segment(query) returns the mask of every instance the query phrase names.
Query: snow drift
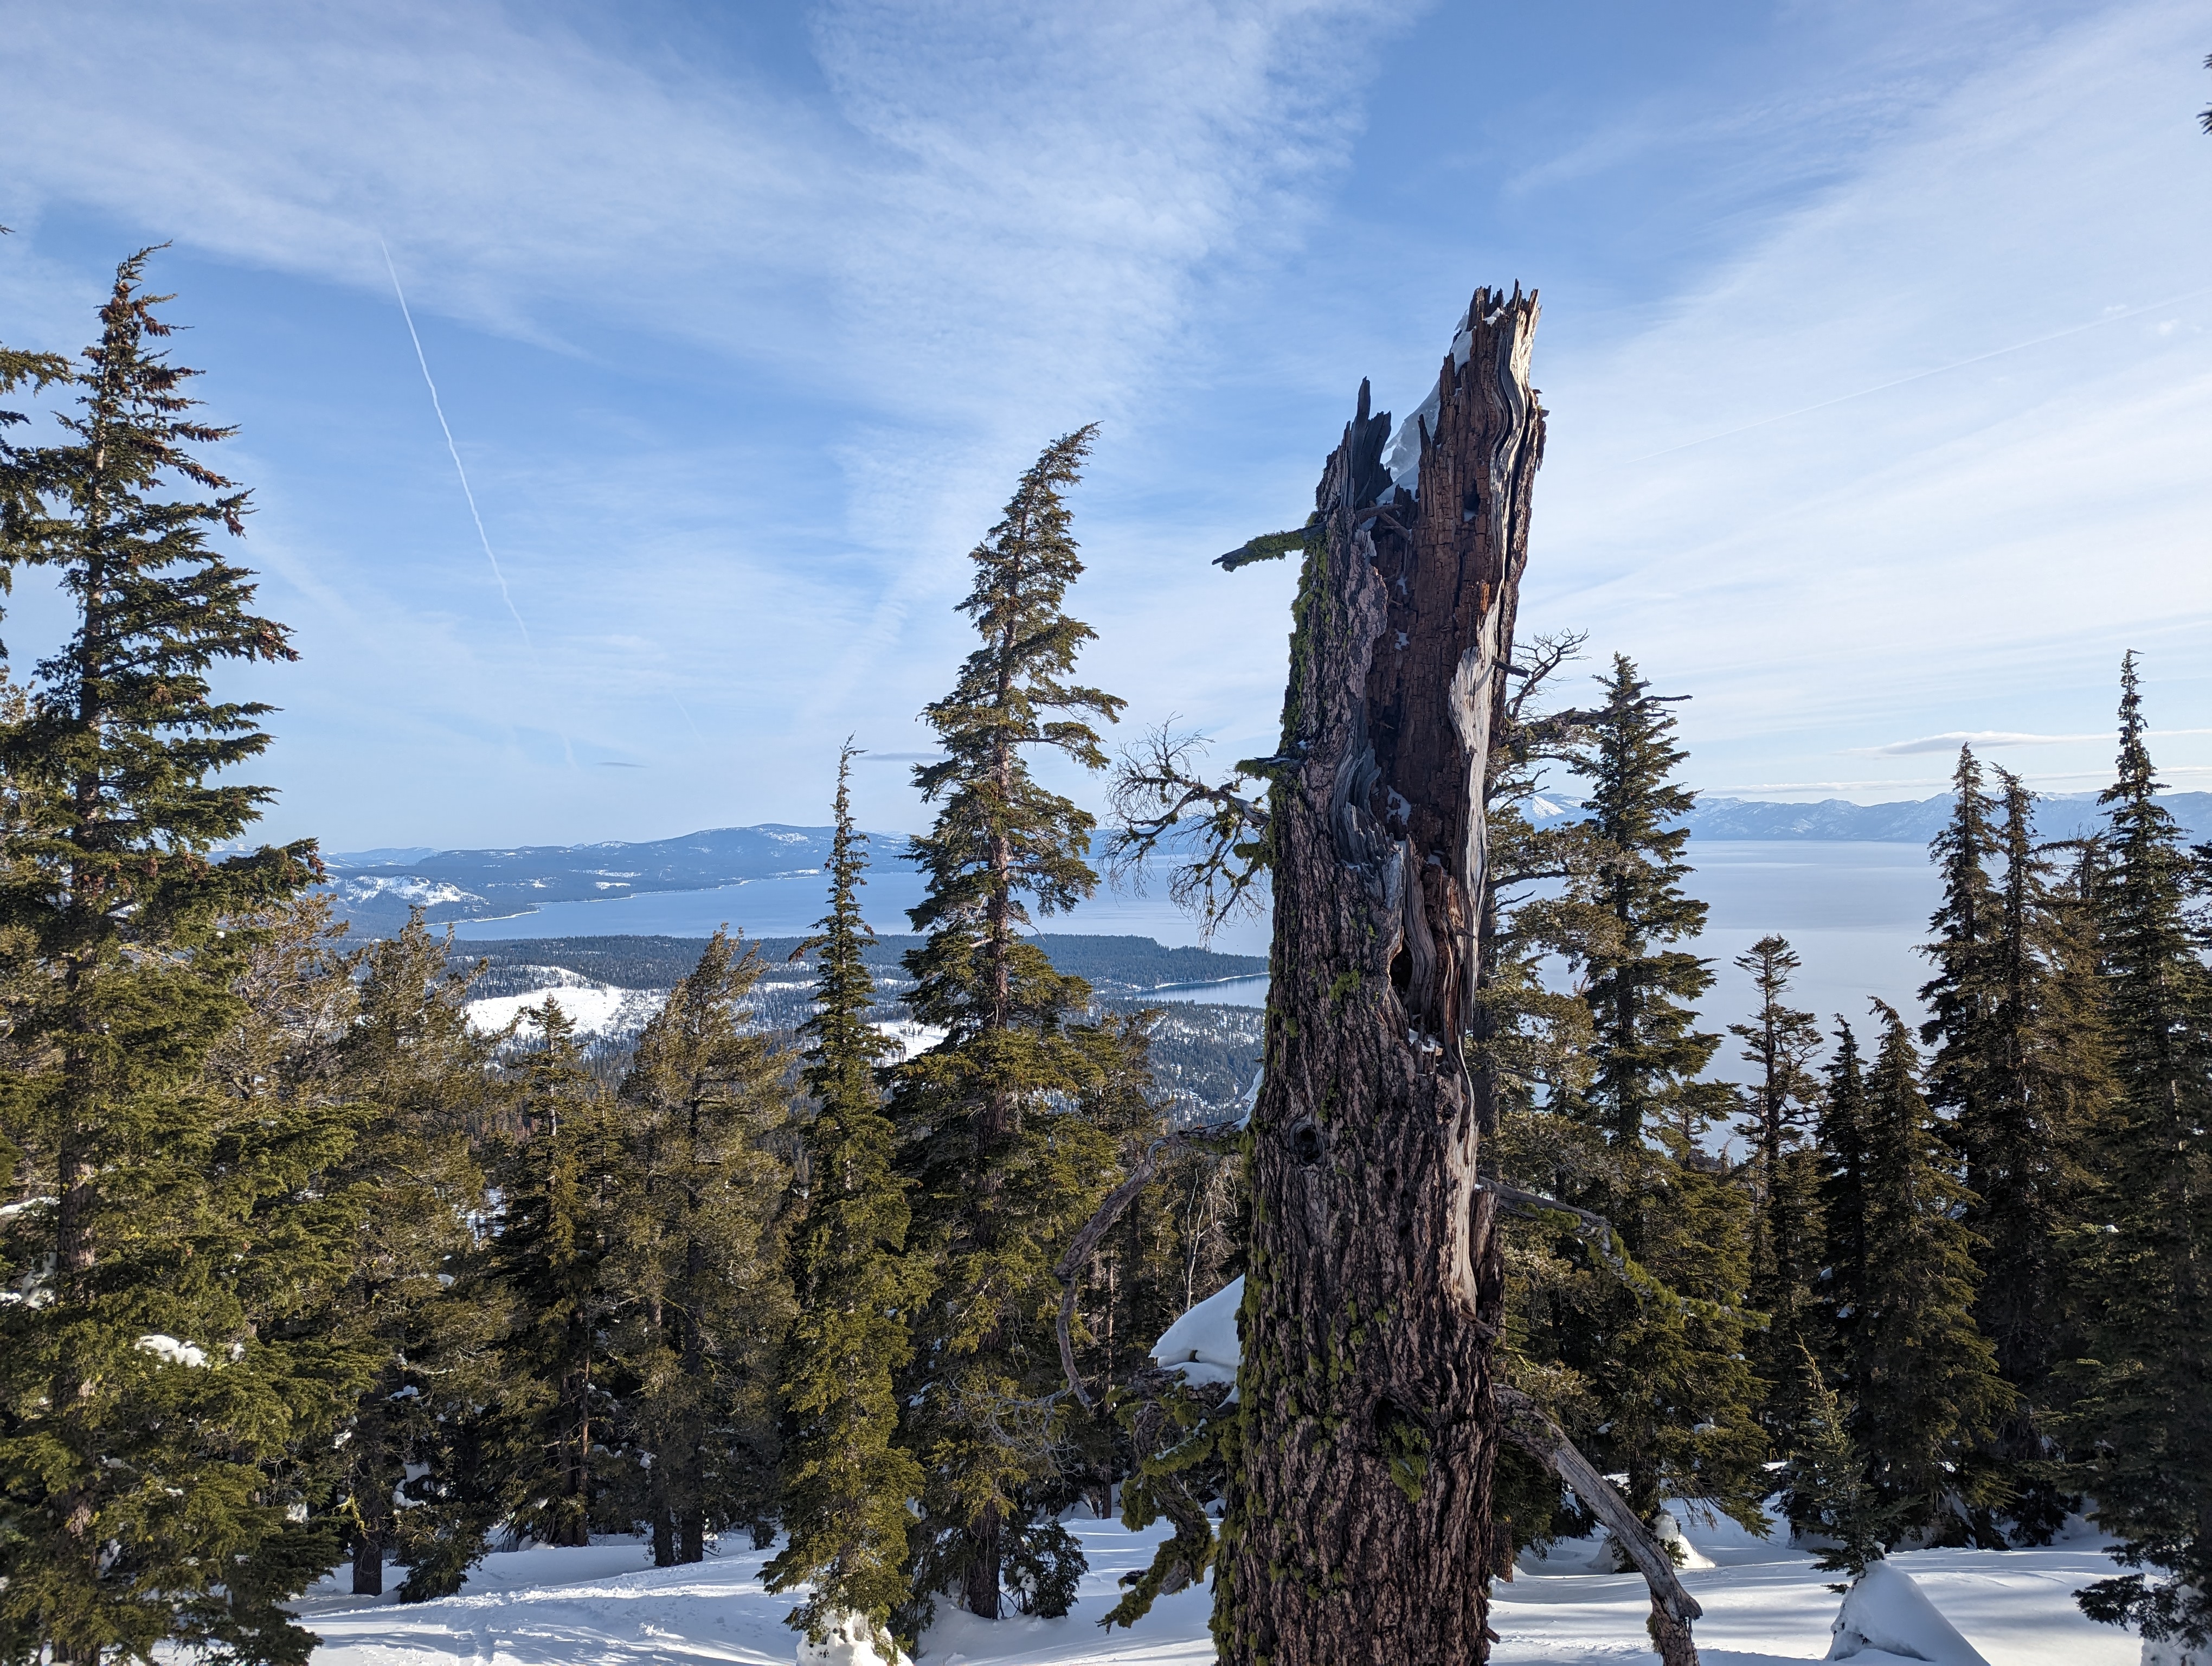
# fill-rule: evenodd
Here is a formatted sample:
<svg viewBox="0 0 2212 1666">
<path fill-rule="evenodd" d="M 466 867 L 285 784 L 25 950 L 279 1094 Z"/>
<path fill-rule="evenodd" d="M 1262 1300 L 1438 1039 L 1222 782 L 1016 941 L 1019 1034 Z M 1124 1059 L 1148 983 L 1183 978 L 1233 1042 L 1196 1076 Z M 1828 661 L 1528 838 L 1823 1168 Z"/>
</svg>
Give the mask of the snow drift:
<svg viewBox="0 0 2212 1666">
<path fill-rule="evenodd" d="M 1930 1666 L 1990 1666 L 1990 1663 L 1941 1614 L 1909 1575 L 1884 1560 L 1870 1563 L 1847 1593 L 1833 1627 L 1833 1639 L 1827 1660 L 1860 1659 L 1870 1666 L 1875 1663 L 1898 1660 L 1930 1663 Z"/>
</svg>

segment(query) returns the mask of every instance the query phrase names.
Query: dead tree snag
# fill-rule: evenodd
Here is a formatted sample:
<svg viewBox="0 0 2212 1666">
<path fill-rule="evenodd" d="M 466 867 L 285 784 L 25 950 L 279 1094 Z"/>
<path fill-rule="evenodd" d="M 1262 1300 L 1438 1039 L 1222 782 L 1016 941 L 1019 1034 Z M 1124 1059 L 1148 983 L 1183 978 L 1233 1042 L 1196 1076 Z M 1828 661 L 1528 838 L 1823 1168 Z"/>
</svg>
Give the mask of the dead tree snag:
<svg viewBox="0 0 2212 1666">
<path fill-rule="evenodd" d="M 1488 1353 L 1498 1303 L 1491 1199 L 1478 1182 L 1479 1109 L 1461 1042 L 1474 999 L 1485 859 L 1483 777 L 1500 710 L 1544 419 L 1528 378 L 1536 298 L 1480 290 L 1441 371 L 1433 422 L 1417 421 L 1418 471 L 1408 491 L 1383 466 L 1390 418 L 1370 414 L 1368 389 L 1323 473 L 1306 535 L 1279 754 L 1269 761 L 1275 919 L 1265 1083 L 1250 1126 L 1254 1235 L 1243 1317 L 1242 1450 L 1223 1535 L 1215 1624 L 1224 1660 L 1239 1666 L 1458 1666 L 1486 1658 L 1491 1474 L 1499 1430 Z"/>
</svg>

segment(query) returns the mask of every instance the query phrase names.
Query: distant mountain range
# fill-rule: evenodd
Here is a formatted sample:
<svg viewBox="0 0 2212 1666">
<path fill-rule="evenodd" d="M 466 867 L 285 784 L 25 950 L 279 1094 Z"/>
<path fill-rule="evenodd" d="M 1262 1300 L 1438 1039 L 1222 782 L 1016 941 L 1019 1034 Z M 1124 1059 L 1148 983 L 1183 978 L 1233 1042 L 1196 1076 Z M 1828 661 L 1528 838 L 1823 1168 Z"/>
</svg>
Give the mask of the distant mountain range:
<svg viewBox="0 0 2212 1666">
<path fill-rule="evenodd" d="M 1837 799 L 1806 805 L 1701 796 L 1685 821 L 1695 837 L 1735 841 L 1830 841 L 1842 842 L 1925 843 L 1943 828 L 1952 813 L 1953 794 L 1943 793 L 1922 800 L 1860 805 Z M 2061 839 L 2088 834 L 2102 824 L 2093 793 L 2041 795 L 2037 805 L 2038 832 L 2045 839 Z M 2160 802 L 2172 813 L 2191 841 L 2212 837 L 2212 792 L 2162 794 Z M 1572 800 L 1538 800 L 1540 809 L 1533 818 L 1541 826 L 1573 819 L 1583 812 Z"/>
<path fill-rule="evenodd" d="M 328 856 L 330 893 L 339 913 L 371 934 L 398 929 L 417 904 L 433 922 L 500 920 L 529 915 L 549 903 L 610 900 L 657 892 L 696 892 L 764 881 L 802 879 L 819 875 L 829 854 L 832 829 L 767 824 L 705 830 L 663 841 L 484 849 L 381 848 Z M 1702 796 L 1686 819 L 1694 837 L 1710 840 L 1926 843 L 1950 814 L 1950 794 L 1920 800 L 1863 806 L 1837 799 L 1804 805 Z M 2046 838 L 2072 837 L 2099 824 L 2094 793 L 2050 795 L 2039 804 L 2039 832 Z M 2162 798 L 2192 840 L 2212 837 L 2212 793 L 2182 793 Z M 1536 800 L 1539 824 L 1573 819 L 1583 812 L 1571 800 Z M 907 842 L 902 834 L 873 835 L 876 861 L 888 864 Z"/>
<path fill-rule="evenodd" d="M 420 904 L 432 921 L 506 918 L 526 915 L 548 903 L 614 898 L 651 892 L 703 891 L 764 879 L 793 879 L 819 873 L 828 857 L 833 829 L 764 825 L 706 830 L 658 842 L 482 849 L 380 849 L 326 856 L 333 878 L 329 890 L 339 911 L 373 929 L 404 923 L 410 908 Z M 905 835 L 879 836 L 878 850 L 902 848 Z"/>
</svg>

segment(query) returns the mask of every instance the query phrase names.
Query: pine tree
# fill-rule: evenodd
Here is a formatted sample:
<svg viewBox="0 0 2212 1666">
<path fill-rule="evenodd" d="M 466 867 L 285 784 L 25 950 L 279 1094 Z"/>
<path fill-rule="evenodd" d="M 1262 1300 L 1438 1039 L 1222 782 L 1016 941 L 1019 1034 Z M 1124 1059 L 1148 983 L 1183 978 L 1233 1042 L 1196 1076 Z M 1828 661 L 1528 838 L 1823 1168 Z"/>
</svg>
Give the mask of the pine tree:
<svg viewBox="0 0 2212 1666">
<path fill-rule="evenodd" d="M 765 1571 L 769 1590 L 811 1590 L 787 1621 L 817 1642 L 858 1615 L 886 1655 L 890 1620 L 911 1597 L 905 1569 L 910 1499 L 921 1493 L 924 1474 L 910 1453 L 896 1444 L 899 1420 L 895 1377 L 912 1356 L 907 1321 L 927 1294 L 925 1268 L 905 1254 L 911 1215 L 905 1183 L 895 1170 L 895 1130 L 884 1111 L 876 1066 L 891 1046 L 867 1021 L 875 995 L 863 948 L 875 940 L 860 909 L 866 836 L 854 827 L 848 791 L 851 745 L 839 756 L 830 911 L 803 949 L 816 959 L 816 1009 L 801 1030 L 809 1040 L 802 1079 L 814 1107 L 805 1129 L 805 1214 L 794 1237 L 795 1319 L 790 1330 L 781 1392 L 787 1433 L 781 1510 L 788 1542 Z"/>
<path fill-rule="evenodd" d="M 1707 962 L 1666 945 L 1699 932 L 1706 907 L 1684 893 L 1686 830 L 1676 824 L 1694 796 L 1668 778 L 1687 755 L 1672 741 L 1676 721 L 1627 659 L 1618 655 L 1572 769 L 1590 781 L 1584 850 L 1569 882 L 1566 905 L 1553 911 L 1558 946 L 1582 972 L 1591 1037 L 1588 1091 L 1553 1113 L 1576 1118 L 1603 1142 L 1569 1162 L 1578 1172 L 1564 1199 L 1607 1217 L 1636 1267 L 1631 1276 L 1571 1237 L 1554 1247 L 1578 1272 L 1550 1294 L 1541 1322 L 1528 1327 L 1528 1364 L 1565 1373 L 1590 1399 L 1592 1458 L 1627 1474 L 1627 1501 L 1651 1522 L 1668 1490 L 1713 1499 L 1747 1521 L 1757 1521 L 1765 1446 L 1753 1415 L 1759 1390 L 1745 1357 L 1750 1219 L 1743 1187 L 1699 1142 L 1729 1095 L 1725 1086 L 1698 1082 L 1720 1038 L 1697 1030 L 1693 1001 L 1713 981 Z M 1545 1141 L 1565 1157 L 1574 1141 Z"/>
<path fill-rule="evenodd" d="M 16 959 L 3 1112 L 30 1206 L 9 1219 L 9 1274 L 41 1298 L 0 1306 L 0 1459 L 9 1529 L 0 1541 L 0 1654 L 88 1662 L 111 1650 L 143 1656 L 165 1639 L 234 1660 L 303 1660 L 313 1639 L 280 1607 L 334 1551 L 331 1522 L 309 1518 L 287 1474 L 299 1452 L 329 1440 L 352 1383 L 347 1360 L 307 1335 L 264 1341 L 263 1321 L 291 1322 L 329 1297 L 331 1205 L 313 1183 L 343 1147 L 322 1105 L 242 1104 L 208 1079 L 206 1061 L 244 1009 L 237 986 L 265 928 L 255 921 L 313 877 L 311 843 L 210 860 L 256 820 L 268 789 L 216 781 L 266 748 L 262 704 L 218 700 L 209 677 L 219 664 L 295 658 L 283 626 L 253 614 L 251 575 L 210 550 L 210 532 L 241 532 L 247 497 L 194 454 L 229 432 L 193 419 L 185 371 L 155 349 L 169 331 L 141 288 L 146 252 L 123 263 L 76 380 L 82 392 L 62 445 L 17 452 L 0 565 L 50 567 L 75 613 L 75 629 L 0 729 L 8 815 L 0 929 Z"/>
<path fill-rule="evenodd" d="M 510 1308 L 510 1326 L 500 1346 L 507 1388 L 492 1443 L 512 1524 L 543 1543 L 569 1547 L 587 1545 L 593 1518 L 594 1454 L 606 1435 L 605 1305 L 599 1275 L 607 1251 L 608 1196 L 614 1164 L 610 1123 L 569 1018 L 550 998 L 520 1014 L 539 1036 L 523 1060 L 518 1098 L 520 1133 L 497 1160 L 504 1214 L 491 1252 L 492 1272 Z"/>
<path fill-rule="evenodd" d="M 1206 1151 L 1185 1151 L 1163 1163 L 1155 1177 L 1123 1209 L 1079 1275 L 1074 1337 L 1078 1370 L 1099 1402 L 1097 1414 L 1070 1432 L 1078 1463 L 1064 1464 L 1064 1481 L 1080 1487 L 1098 1516 L 1108 1512 L 1112 1488 L 1139 1461 L 1121 1418 L 1108 1404 L 1115 1391 L 1150 1364 L 1150 1347 L 1194 1300 L 1213 1293 L 1225 1280 L 1197 1285 L 1188 1262 L 1200 1246 L 1186 1244 L 1177 1201 L 1196 1203 L 1218 1158 Z M 1156 1091 L 1149 1053 L 1157 1011 L 1103 1014 L 1098 1025 L 1075 1032 L 1091 1054 L 1089 1085 L 1079 1101 L 1078 1112 L 1091 1128 L 1109 1137 L 1126 1173 L 1168 1129 Z"/>
<path fill-rule="evenodd" d="M 1820 1265 L 1817 1158 L 1798 1137 L 1818 1088 L 1808 1066 L 1821 1045 L 1814 1016 L 1786 1005 L 1790 977 L 1802 963 L 1785 939 L 1771 933 L 1734 963 L 1751 976 L 1761 1004 L 1753 1021 L 1729 1027 L 1745 1044 L 1741 1056 L 1759 1072 L 1746 1097 L 1750 1116 L 1740 1130 L 1752 1143 L 1753 1228 L 1747 1289 L 1749 1304 L 1766 1319 L 1749 1337 L 1753 1367 L 1766 1387 L 1761 1420 L 1770 1436 L 1784 1450 L 1790 1450 L 1801 1406 L 1796 1389 L 1803 1379 L 1799 1362 L 1808 1347 L 1817 1343 L 1813 1284 Z"/>
<path fill-rule="evenodd" d="M 1818 1568 L 1860 1575 L 1869 1562 L 1883 1557 L 1894 1525 L 1867 1476 L 1867 1462 L 1850 1432 L 1855 1419 L 1850 1404 L 1828 1385 L 1819 1363 L 1809 1349 L 1801 1349 L 1796 1365 L 1800 1385 L 1794 1397 L 1802 1408 L 1796 1442 L 1782 1471 L 1786 1514 L 1795 1531 L 1818 1534 L 1830 1541 L 1814 1564 Z"/>
<path fill-rule="evenodd" d="M 1589 942 L 1583 950 L 1584 994 L 1592 1013 L 1594 1077 L 1588 1096 L 1590 1116 L 1616 1145 L 1629 1146 L 1658 1126 L 1695 1127 L 1708 1119 L 1717 1101 L 1693 1082 L 1717 1049 L 1719 1037 L 1698 1031 L 1692 1002 L 1709 989 L 1714 978 L 1707 961 L 1666 945 L 1701 933 L 1707 906 L 1685 895 L 1686 827 L 1679 824 L 1696 796 L 1668 778 L 1688 754 L 1673 742 L 1676 720 L 1666 706 L 1674 696 L 1654 696 L 1630 660 L 1617 654 L 1602 707 L 1590 715 L 1591 744 L 1571 767 L 1591 783 L 1585 809 L 1602 858 L 1573 883 L 1577 894 L 1605 915 L 1612 932 Z"/>
<path fill-rule="evenodd" d="M 2095 971 L 2094 928 L 2083 898 L 2057 880 L 2051 858 L 2035 844 L 2032 795 L 2016 776 L 1998 771 L 2005 819 L 1999 842 L 2003 863 L 1990 944 L 1989 994 L 1980 1028 L 1979 1091 L 1955 1130 L 1974 1200 L 1964 1219 L 1978 1237 L 1981 1280 L 1973 1312 L 2014 1398 L 1996 1433 L 1990 1455 L 2011 1495 L 2007 1509 L 2017 1541 L 2046 1544 L 2080 1501 L 2066 1475 L 2049 1425 L 2055 1387 L 2051 1374 L 2075 1337 L 2067 1320 L 2069 1259 L 2093 1183 L 2081 1162 L 2084 1142 L 2102 1122 L 2112 1093 Z"/>
<path fill-rule="evenodd" d="M 1998 937 L 2004 914 L 1991 873 L 2000 849 L 1995 803 L 1985 790 L 1981 767 L 1969 747 L 1962 747 L 1954 777 L 1954 806 L 1950 821 L 1929 845 L 1931 859 L 1942 878 L 1942 900 L 1929 923 L 1934 939 L 1923 950 L 1936 964 L 1936 976 L 1919 991 L 1930 1016 L 1920 1027 L 1921 1043 L 1935 1049 L 1927 1070 L 1929 1103 L 1971 1147 L 1986 1121 L 1991 1046 L 1988 1030 L 2000 992 Z"/>
<path fill-rule="evenodd" d="M 233 985 L 242 1008 L 214 1049 L 205 1067 L 209 1083 L 234 1104 L 242 1126 L 261 1129 L 289 1128 L 320 1146 L 324 1160 L 301 1168 L 326 1215 L 321 1231 L 300 1236 L 325 1258 L 307 1286 L 319 1298 L 306 1311 L 295 1309 L 280 1295 L 271 1311 L 258 1253 L 241 1269 L 246 1289 L 259 1287 L 263 1300 L 247 1299 L 256 1335 L 262 1342 L 349 1355 L 356 1371 L 374 1368 L 374 1341 L 332 1320 L 334 1308 L 343 1310 L 358 1245 L 377 1232 L 385 1201 L 371 1176 L 372 1120 L 348 1088 L 345 1067 L 349 1037 L 360 1020 L 357 977 L 365 955 L 343 946 L 344 925 L 332 925 L 330 899 L 309 895 L 262 915 Z M 331 1446 L 295 1460 L 299 1484 L 312 1493 L 342 1485 L 355 1456 L 349 1428 Z M 340 1502 L 336 1517 L 349 1540 L 355 1538 L 358 1517 L 349 1499 Z M 296 1253 L 267 1270 L 296 1280 L 303 1268 Z"/>
<path fill-rule="evenodd" d="M 1880 1500 L 1901 1530 L 1949 1540 L 1972 1527 L 1955 1512 L 1984 1510 L 2002 1495 L 1985 1468 L 1969 1462 L 1975 1447 L 2010 1402 L 1989 1344 L 1972 1324 L 1972 1307 L 1979 1274 L 1974 1260 L 1975 1238 L 1960 1219 L 1972 1198 L 1952 1171 L 1952 1155 L 1919 1085 L 1918 1057 L 1902 1019 L 1893 1008 L 1875 1001 L 1883 1037 L 1864 1095 L 1863 1311 L 1855 1313 L 1848 1332 L 1858 1441 Z"/>
<path fill-rule="evenodd" d="M 2075 1368 L 2077 1398 L 2066 1420 L 2069 1450 L 2085 1458 L 2099 1525 L 2118 1539 L 2123 1564 L 2160 1570 L 2163 1581 L 2134 1574 L 2089 1585 L 2079 1600 L 2094 1618 L 2136 1624 L 2148 1638 L 2179 1634 L 2201 1645 L 2212 1626 L 2212 1298 L 2205 1271 L 2212 1226 L 2212 994 L 2189 915 L 2197 880 L 2170 812 L 2158 802 L 2133 654 L 2124 660 L 2118 779 L 2100 797 L 2108 821 L 2094 903 L 2116 1100 L 2096 1153 L 2103 1220 L 2079 1276 L 2086 1287 L 2087 1359 Z"/>
<path fill-rule="evenodd" d="M 952 1589 L 969 1613 L 997 1618 L 1005 1583 L 1036 1612 L 1064 1611 L 1082 1555 L 1069 1535 L 1038 1513 L 1066 1414 L 1044 1402 L 1060 1377 L 1049 1317 L 1058 1294 L 1050 1270 L 1060 1248 L 1090 1212 L 1113 1158 L 1111 1143 L 1072 1109 L 1088 1074 L 1088 1053 L 1069 1030 L 1090 999 L 1085 982 L 1056 972 L 1041 948 L 1021 935 L 1029 897 L 1045 913 L 1073 906 L 1096 883 L 1085 858 L 1093 818 L 1034 780 L 1024 753 L 1041 745 L 1090 770 L 1106 765 L 1092 720 L 1114 718 L 1122 702 L 1066 680 L 1091 629 L 1063 612 L 1065 592 L 1081 571 L 1061 493 L 1074 483 L 1094 431 L 1085 428 L 1049 446 L 1024 478 L 999 523 L 974 554 L 976 583 L 962 606 L 983 637 L 951 693 L 925 711 L 946 757 L 915 772 L 922 795 L 943 804 L 932 830 L 912 848 L 929 888 L 910 918 L 927 941 L 907 957 L 915 1017 L 946 1031 L 943 1043 L 895 1070 L 890 1107 L 912 1191 L 917 1250 L 930 1258 L 938 1292 L 916 1316 L 906 1438 L 925 1466 L 916 1597 Z"/>
<path fill-rule="evenodd" d="M 507 1317 L 495 1283 L 485 1278 L 474 1225 L 488 1206 L 476 1137 L 492 1128 L 507 1089 L 495 1072 L 493 1043 L 469 1025 L 465 1007 L 470 974 L 449 970 L 452 935 L 433 936 L 417 908 L 397 937 L 372 945 L 362 958 L 356 1012 L 337 1062 L 340 1088 L 362 1116 L 359 1141 L 334 1179 L 371 1197 L 336 1317 L 344 1334 L 375 1359 L 374 1373 L 347 1421 L 342 1510 L 349 1527 L 355 1595 L 380 1595 L 387 1558 L 409 1570 L 399 1594 L 404 1602 L 453 1595 L 483 1554 L 502 1499 L 486 1467 L 489 1408 L 504 1396 L 497 1346 Z"/>
<path fill-rule="evenodd" d="M 1864 1072 L 1856 1036 L 1848 1022 L 1838 1016 L 1835 1051 L 1826 1070 L 1826 1085 L 1820 1105 L 1816 1146 L 1821 1165 L 1818 1195 L 1825 1256 L 1814 1287 L 1821 1326 L 1832 1350 L 1826 1361 L 1845 1386 L 1847 1398 L 1855 1402 L 1865 1385 L 1857 1373 L 1857 1336 L 1869 1302 L 1868 1175 L 1869 1110 Z"/>
<path fill-rule="evenodd" d="M 772 1535 L 775 1492 L 775 1385 L 792 1301 L 784 1253 L 790 1168 L 775 1149 L 790 1116 L 781 1080 L 787 1056 L 765 1037 L 741 1026 L 741 1006 L 765 966 L 719 930 L 641 1036 L 613 1110 L 620 1131 L 608 1256 L 600 1273 L 602 1304 L 621 1317 L 617 1361 L 634 1380 L 622 1418 L 629 1453 L 638 1464 L 657 1566 L 702 1561 L 708 1534 L 744 1523 L 760 1541 Z"/>
</svg>

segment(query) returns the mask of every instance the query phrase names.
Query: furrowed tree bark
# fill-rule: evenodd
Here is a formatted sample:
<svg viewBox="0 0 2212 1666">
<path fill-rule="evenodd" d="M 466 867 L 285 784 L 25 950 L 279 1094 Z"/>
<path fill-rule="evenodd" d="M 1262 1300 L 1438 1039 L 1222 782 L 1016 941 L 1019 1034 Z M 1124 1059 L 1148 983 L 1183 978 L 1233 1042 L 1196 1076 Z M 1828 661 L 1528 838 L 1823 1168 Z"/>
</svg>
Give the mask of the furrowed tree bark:
<svg viewBox="0 0 2212 1666">
<path fill-rule="evenodd" d="M 1322 474 L 1296 611 L 1283 739 L 1273 793 L 1274 921 L 1265 1080 L 1250 1126 L 1254 1233 L 1243 1314 L 1242 1444 L 1224 1535 L 1214 1625 L 1223 1659 L 1237 1666 L 1454 1666 L 1486 1659 L 1492 1468 L 1501 1432 L 1490 1388 L 1497 1270 L 1489 1240 L 1493 1205 L 1478 1183 L 1479 1109 L 1462 1047 L 1478 968 L 1486 840 L 1480 806 L 1492 733 L 1498 722 L 1544 419 L 1528 378 L 1537 299 L 1480 289 L 1440 379 L 1434 430 L 1423 425 L 1416 493 L 1395 487 L 1381 463 L 1390 419 L 1370 415 L 1368 390 Z"/>
</svg>

